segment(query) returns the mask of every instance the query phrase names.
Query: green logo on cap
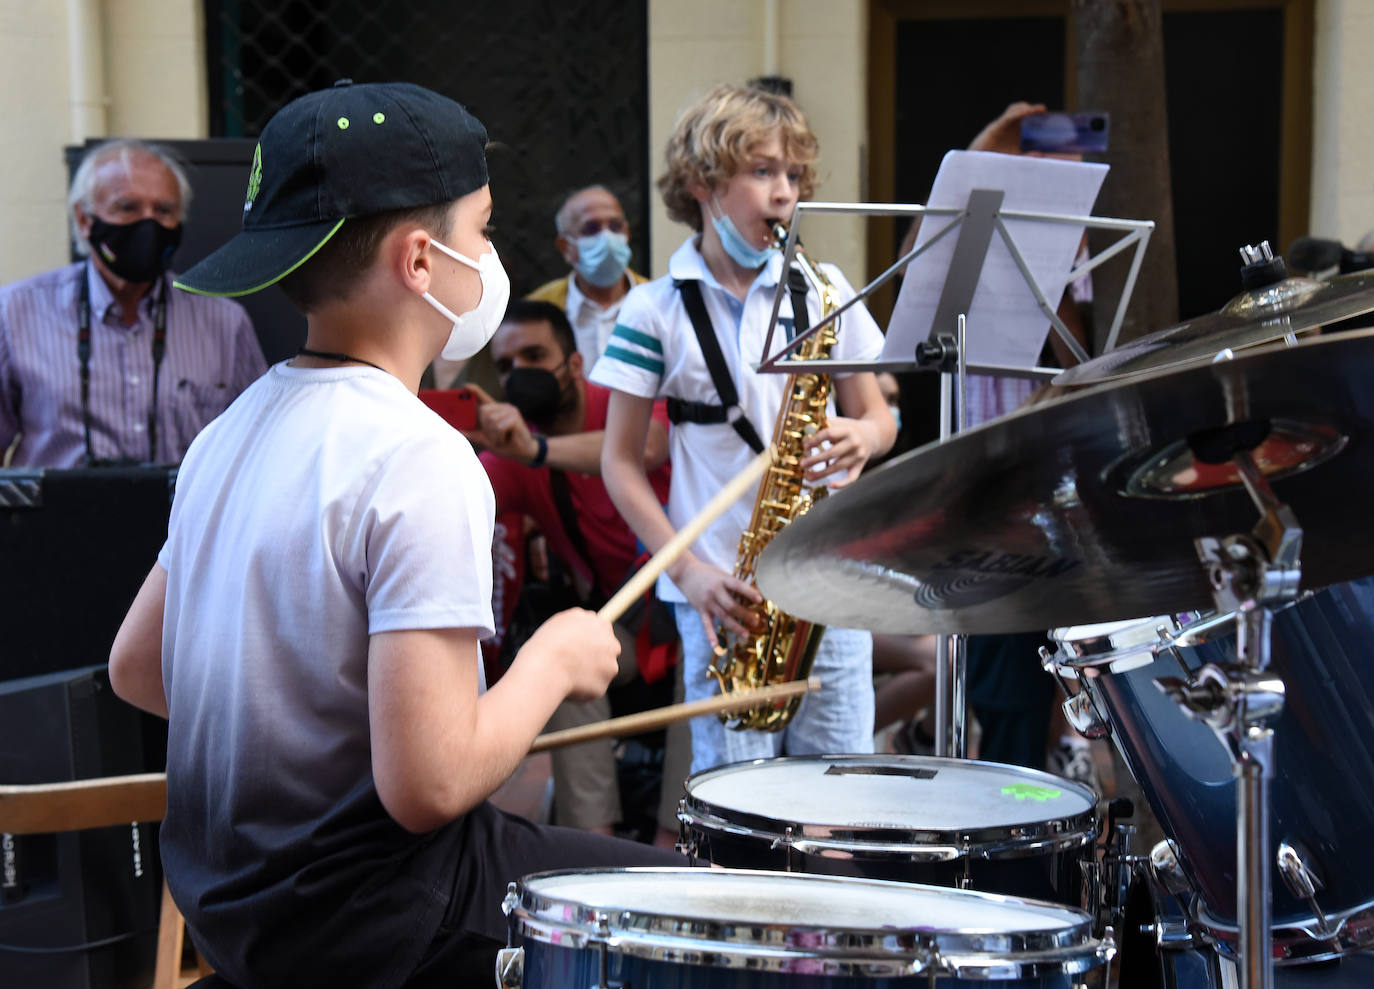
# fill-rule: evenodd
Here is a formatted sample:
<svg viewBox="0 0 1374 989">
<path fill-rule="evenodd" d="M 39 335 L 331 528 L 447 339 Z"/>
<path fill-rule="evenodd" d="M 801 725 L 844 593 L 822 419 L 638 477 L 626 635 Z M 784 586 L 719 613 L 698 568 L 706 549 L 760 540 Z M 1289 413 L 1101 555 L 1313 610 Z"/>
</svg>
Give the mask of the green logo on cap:
<svg viewBox="0 0 1374 989">
<path fill-rule="evenodd" d="M 249 212 L 252 208 L 260 189 L 262 168 L 261 157 L 260 142 L 255 148 L 246 195 L 243 213 Z"/>
</svg>

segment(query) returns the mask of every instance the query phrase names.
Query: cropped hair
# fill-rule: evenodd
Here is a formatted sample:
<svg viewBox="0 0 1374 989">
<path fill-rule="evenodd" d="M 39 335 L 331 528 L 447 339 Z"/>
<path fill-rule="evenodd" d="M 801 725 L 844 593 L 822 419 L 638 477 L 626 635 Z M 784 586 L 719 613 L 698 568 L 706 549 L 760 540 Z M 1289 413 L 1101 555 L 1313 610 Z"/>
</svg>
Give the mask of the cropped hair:
<svg viewBox="0 0 1374 989">
<path fill-rule="evenodd" d="M 80 205 L 88 215 L 93 213 L 93 197 L 95 186 L 95 174 L 100 165 L 112 159 L 118 159 L 127 164 L 133 157 L 141 155 L 157 159 L 170 170 L 178 186 L 180 212 L 183 218 L 188 214 L 193 192 L 184 164 L 179 156 L 166 146 L 131 138 L 119 138 L 102 143 L 88 152 L 79 165 L 72 179 L 67 198 L 68 217 L 72 235 L 78 254 L 85 257 L 90 251 L 89 242 L 80 230 L 75 217 L 74 207 Z"/>
<path fill-rule="evenodd" d="M 592 184 L 592 185 L 580 187 L 572 191 L 566 196 L 555 215 L 555 223 L 556 231 L 559 236 L 567 235 L 572 222 L 572 203 L 575 198 L 585 192 L 596 190 L 606 193 L 619 202 L 619 198 L 611 190 L 600 184 Z"/>
<path fill-rule="evenodd" d="M 797 104 L 788 97 L 759 89 L 718 85 L 680 115 L 665 151 L 666 172 L 656 180 L 670 217 L 701 231 L 701 215 L 698 200 L 692 195 L 691 187 L 699 183 L 711 190 L 737 173 L 757 146 L 777 136 L 787 160 L 801 167 L 798 198 L 805 200 L 812 196 L 816 182 L 815 162 L 819 145 Z"/>
<path fill-rule="evenodd" d="M 380 242 L 394 229 L 405 222 L 412 222 L 426 229 L 434 237 L 444 241 L 450 232 L 452 201 L 441 203 L 395 210 L 347 220 L 314 254 L 280 280 L 279 285 L 292 304 L 307 315 L 324 302 L 348 298 L 373 264 Z"/>
<path fill-rule="evenodd" d="M 502 320 L 503 323 L 534 323 L 547 321 L 551 327 L 556 341 L 562 352 L 565 359 L 577 351 L 576 341 L 573 329 L 564 310 L 551 302 L 525 299 L 515 299 L 510 302 Z"/>
</svg>

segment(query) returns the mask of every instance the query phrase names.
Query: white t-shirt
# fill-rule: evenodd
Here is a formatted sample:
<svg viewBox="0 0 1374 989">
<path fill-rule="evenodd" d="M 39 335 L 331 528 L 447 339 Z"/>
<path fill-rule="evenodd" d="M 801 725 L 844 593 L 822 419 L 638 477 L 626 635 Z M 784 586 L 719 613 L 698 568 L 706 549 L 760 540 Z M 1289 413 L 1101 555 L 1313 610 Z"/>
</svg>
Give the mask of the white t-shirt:
<svg viewBox="0 0 1374 989">
<path fill-rule="evenodd" d="M 754 372 L 753 365 L 761 360 L 782 260 L 778 252 L 764 265 L 742 302 L 722 287 L 708 269 L 692 237 L 671 256 L 667 275 L 636 287 L 627 295 L 607 348 L 590 375 L 593 382 L 640 397 L 671 397 L 714 405 L 721 403 L 675 281 L 699 279 L 704 303 L 739 395 L 739 405 L 765 443 L 771 438 L 785 395 L 788 374 Z M 750 463 L 755 455 L 730 424 L 676 423 L 670 433 L 670 458 L 673 468 L 667 517 L 680 530 L 724 486 Z M 730 572 L 734 568 L 740 535 L 749 524 L 754 498 L 751 492 L 711 524 L 692 547 L 698 557 Z M 882 353 L 882 333 L 865 308 L 857 306 L 842 314 L 833 359 L 855 362 L 874 360 Z M 794 334 L 790 293 L 784 295 L 773 352 Z M 824 263 L 820 266 L 845 301 L 856 294 L 837 268 Z M 685 597 L 665 575 L 659 579 L 658 594 L 665 601 L 685 601 Z M 807 297 L 811 326 L 821 318 L 819 297 L 812 290 Z"/>
<path fill-rule="evenodd" d="M 213 904 L 213 925 L 222 938 L 270 936 L 254 926 L 253 912 L 313 902 L 331 910 L 358 874 L 330 878 L 328 862 L 382 864 L 408 853 L 413 841 L 382 810 L 372 777 L 367 684 L 368 635 L 391 630 L 463 627 L 491 635 L 493 496 L 485 474 L 468 442 L 390 375 L 368 367 L 306 369 L 276 364 L 195 439 L 180 469 L 167 540 L 158 558 L 168 574 L 162 666 L 170 712 L 168 812 L 161 836 L 168 881 L 194 931 Z"/>
</svg>

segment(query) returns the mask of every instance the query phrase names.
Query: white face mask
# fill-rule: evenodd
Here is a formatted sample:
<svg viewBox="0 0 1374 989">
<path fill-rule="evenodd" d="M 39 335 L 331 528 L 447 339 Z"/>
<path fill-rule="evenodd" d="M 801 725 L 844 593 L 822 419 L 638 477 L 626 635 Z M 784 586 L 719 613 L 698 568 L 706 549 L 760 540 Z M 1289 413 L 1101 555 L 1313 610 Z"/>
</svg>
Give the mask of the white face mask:
<svg viewBox="0 0 1374 989">
<path fill-rule="evenodd" d="M 425 300 L 453 323 L 449 338 L 442 351 L 443 358 L 450 361 L 465 360 L 477 354 L 491 339 L 503 318 L 510 296 L 510 282 L 494 247 L 488 243 L 489 250 L 475 261 L 431 238 L 432 245 L 453 259 L 478 271 L 482 287 L 482 294 L 476 308 L 458 316 L 427 292 L 422 295 Z"/>
</svg>

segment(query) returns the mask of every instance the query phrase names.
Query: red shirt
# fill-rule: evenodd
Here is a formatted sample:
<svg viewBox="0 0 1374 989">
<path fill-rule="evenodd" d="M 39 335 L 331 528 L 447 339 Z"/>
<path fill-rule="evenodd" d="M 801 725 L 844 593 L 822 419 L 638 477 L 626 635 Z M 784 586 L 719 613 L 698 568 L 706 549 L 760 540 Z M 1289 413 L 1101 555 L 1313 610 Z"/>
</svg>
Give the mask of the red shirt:
<svg viewBox="0 0 1374 989">
<path fill-rule="evenodd" d="M 479 456 L 494 489 L 497 513 L 518 512 L 534 519 L 547 538 L 551 552 L 593 581 L 601 593 L 608 596 L 623 583 L 639 554 L 636 538 L 614 505 L 600 476 L 563 471 L 580 529 L 591 559 L 585 562 L 565 530 L 553 496 L 549 467 L 533 468 L 487 451 Z M 585 431 L 592 432 L 605 429 L 610 389 L 585 381 Z M 661 503 L 667 501 L 671 467 L 666 463 L 649 473 L 649 480 Z M 652 416 L 668 428 L 665 403 L 654 403 Z M 594 575 L 586 572 L 586 563 L 594 569 Z"/>
</svg>

